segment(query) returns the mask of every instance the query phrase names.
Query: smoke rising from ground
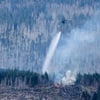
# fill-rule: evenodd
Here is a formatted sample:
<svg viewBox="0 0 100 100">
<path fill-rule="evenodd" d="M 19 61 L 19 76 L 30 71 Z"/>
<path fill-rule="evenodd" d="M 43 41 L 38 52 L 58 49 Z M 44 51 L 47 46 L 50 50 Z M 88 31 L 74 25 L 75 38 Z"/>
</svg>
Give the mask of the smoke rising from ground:
<svg viewBox="0 0 100 100">
<path fill-rule="evenodd" d="M 74 85 L 74 83 L 76 80 L 76 75 L 73 74 L 75 73 L 73 73 L 69 70 L 68 70 L 65 75 L 62 79 L 61 81 L 62 85 Z"/>
<path fill-rule="evenodd" d="M 100 12 L 98 11 L 99 12 L 95 14 L 93 18 L 89 19 L 84 25 L 79 27 L 80 28 L 75 29 L 70 32 L 70 37 L 62 37 L 64 38 L 60 40 L 60 43 L 57 48 L 52 60 L 50 64 L 51 64 L 52 68 L 51 68 L 52 70 L 50 74 L 55 76 L 55 82 L 60 82 L 62 80 L 65 85 L 66 82 L 65 80 L 66 76 L 68 81 L 69 79 L 68 80 L 69 71 L 67 70 L 70 70 L 70 77 L 72 78 L 71 80 L 75 81 L 75 78 L 79 72 L 82 73 L 89 73 L 100 72 L 100 67 L 99 69 L 100 63 Z M 64 74 L 68 72 L 68 74 L 66 75 Z M 71 74 L 72 73 L 74 74 Z M 70 84 L 70 81 L 69 82 Z"/>
</svg>

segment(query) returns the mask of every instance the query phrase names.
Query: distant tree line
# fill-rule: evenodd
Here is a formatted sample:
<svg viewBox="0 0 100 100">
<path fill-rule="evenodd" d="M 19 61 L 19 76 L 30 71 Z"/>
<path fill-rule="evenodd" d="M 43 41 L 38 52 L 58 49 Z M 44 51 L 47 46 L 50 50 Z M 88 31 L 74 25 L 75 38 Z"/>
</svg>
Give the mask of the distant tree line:
<svg viewBox="0 0 100 100">
<path fill-rule="evenodd" d="M 92 98 L 91 98 L 90 94 L 86 91 L 85 90 L 82 94 L 82 98 L 84 98 L 81 100 L 100 100 L 100 74 L 96 73 L 92 74 L 83 74 L 85 75 L 78 74 L 77 77 L 76 84 L 79 84 L 85 86 L 92 86 L 96 88 L 97 90 L 98 91 L 94 92 Z"/>
<path fill-rule="evenodd" d="M 22 88 L 26 87 L 24 88 L 29 87 L 33 87 L 40 84 L 46 84 L 49 80 L 48 74 L 47 73 L 43 74 L 42 75 L 35 72 L 27 71 L 20 71 L 16 69 L 12 70 L 8 69 L 6 70 L 0 70 L 0 84 L 1 86 L 5 86 L 18 87 L 16 88 L 20 87 L 18 88 L 24 87 Z"/>
<path fill-rule="evenodd" d="M 78 74 L 77 77 L 76 84 L 88 85 L 86 86 L 90 85 L 88 86 L 92 85 L 93 87 L 93 85 L 98 87 L 100 82 L 100 74 L 96 73 L 92 74 L 87 74 L 81 75 L 83 74 Z"/>
</svg>

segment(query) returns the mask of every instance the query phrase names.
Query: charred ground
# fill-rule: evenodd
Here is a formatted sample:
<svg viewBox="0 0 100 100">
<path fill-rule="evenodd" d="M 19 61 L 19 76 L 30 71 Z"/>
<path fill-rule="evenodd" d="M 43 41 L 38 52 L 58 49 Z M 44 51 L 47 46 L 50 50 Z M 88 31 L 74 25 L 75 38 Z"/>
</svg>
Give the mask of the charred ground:
<svg viewBox="0 0 100 100">
<path fill-rule="evenodd" d="M 100 84 L 99 86 L 100 80 L 100 74 L 96 73 L 92 74 L 85 74 L 83 75 L 79 74 L 77 75 L 77 79 L 74 85 L 64 86 L 61 85 L 61 83 L 58 87 L 53 81 L 52 82 L 49 78 L 47 73 L 46 73 L 43 75 L 36 73 L 28 71 L 21 71 L 14 69 L 16 70 L 1 70 L 0 73 L 0 100 L 100 100 Z"/>
</svg>

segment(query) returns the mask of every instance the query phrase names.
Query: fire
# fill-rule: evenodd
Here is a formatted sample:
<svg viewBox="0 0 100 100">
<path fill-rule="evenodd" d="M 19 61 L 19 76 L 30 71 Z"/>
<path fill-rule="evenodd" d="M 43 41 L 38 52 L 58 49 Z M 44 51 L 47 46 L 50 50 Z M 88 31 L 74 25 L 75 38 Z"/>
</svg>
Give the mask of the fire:
<svg viewBox="0 0 100 100">
<path fill-rule="evenodd" d="M 60 89 L 61 84 L 57 83 L 56 84 L 55 82 L 54 87 L 58 89 L 59 87 Z"/>
</svg>

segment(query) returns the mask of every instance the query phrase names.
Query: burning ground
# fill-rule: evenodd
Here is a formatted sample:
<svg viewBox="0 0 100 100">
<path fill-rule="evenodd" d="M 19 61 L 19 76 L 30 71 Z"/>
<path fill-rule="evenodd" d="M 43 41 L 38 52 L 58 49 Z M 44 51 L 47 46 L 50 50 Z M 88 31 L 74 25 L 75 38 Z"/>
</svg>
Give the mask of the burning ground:
<svg viewBox="0 0 100 100">
<path fill-rule="evenodd" d="M 35 88 L 21 89 L 13 89 L 9 88 L 11 89 L 7 88 L 5 90 L 5 88 L 0 90 L 0 100 L 12 100 L 10 99 L 15 100 L 74 100 L 72 99 L 77 100 L 81 100 L 82 91 L 80 86 L 72 86 L 62 87 L 56 88 L 52 85 L 46 85 L 48 86 L 41 85 L 43 86 L 33 87 Z"/>
<path fill-rule="evenodd" d="M 72 85 L 64 85 L 57 83 L 55 83 L 49 79 L 48 74 L 46 73 L 43 75 L 42 75 L 35 73 L 27 71 L 9 70 L 1 71 L 0 72 L 0 100 L 100 100 L 100 84 L 99 86 L 100 80 L 100 74 L 94 73 L 96 74 L 83 74 L 85 75 L 78 74 L 75 83 Z M 14 80 L 13 78 L 14 75 Z"/>
</svg>

